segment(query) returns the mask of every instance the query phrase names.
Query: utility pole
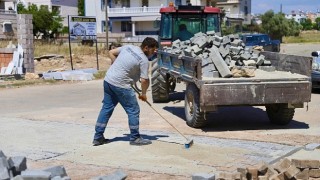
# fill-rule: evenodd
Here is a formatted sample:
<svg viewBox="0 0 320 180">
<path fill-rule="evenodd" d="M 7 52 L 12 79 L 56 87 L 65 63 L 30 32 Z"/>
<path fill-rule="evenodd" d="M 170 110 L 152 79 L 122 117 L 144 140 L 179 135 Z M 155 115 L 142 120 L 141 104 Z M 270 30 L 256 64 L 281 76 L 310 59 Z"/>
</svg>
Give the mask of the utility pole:
<svg viewBox="0 0 320 180">
<path fill-rule="evenodd" d="M 105 0 L 105 19 L 106 17 L 105 24 L 106 38 L 106 47 L 107 53 L 109 49 L 108 44 L 109 44 L 108 41 L 108 28 L 109 30 L 108 21 L 108 1 L 110 0 Z"/>
</svg>

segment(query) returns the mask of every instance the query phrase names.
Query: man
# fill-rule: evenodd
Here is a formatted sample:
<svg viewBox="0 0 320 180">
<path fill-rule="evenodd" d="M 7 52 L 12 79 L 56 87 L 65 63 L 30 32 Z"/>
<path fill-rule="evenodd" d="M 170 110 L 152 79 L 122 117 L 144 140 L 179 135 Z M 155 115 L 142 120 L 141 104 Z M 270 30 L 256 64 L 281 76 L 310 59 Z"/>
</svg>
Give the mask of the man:
<svg viewBox="0 0 320 180">
<path fill-rule="evenodd" d="M 154 38 L 146 37 L 139 48 L 139 46 L 127 45 L 110 50 L 109 55 L 111 59 L 111 66 L 107 72 L 104 81 L 104 94 L 103 105 L 97 120 L 95 127 L 95 133 L 93 143 L 94 146 L 102 145 L 109 142 L 103 135 L 108 122 L 117 104 L 120 103 L 128 115 L 130 134 L 130 145 L 146 145 L 152 143 L 150 140 L 144 139 L 139 135 L 139 118 L 140 110 L 134 90 L 130 86 L 141 78 L 141 88 L 142 92 L 138 99 L 145 101 L 147 100 L 146 93 L 147 89 L 149 86 L 149 79 L 148 74 L 149 64 L 148 59 L 153 56 L 158 46 L 158 42 Z"/>
<path fill-rule="evenodd" d="M 178 37 L 176 37 L 182 41 L 185 41 L 190 39 L 190 38 L 194 36 L 192 33 L 187 30 L 187 26 L 184 24 L 180 24 L 179 26 L 179 30 Z"/>
</svg>

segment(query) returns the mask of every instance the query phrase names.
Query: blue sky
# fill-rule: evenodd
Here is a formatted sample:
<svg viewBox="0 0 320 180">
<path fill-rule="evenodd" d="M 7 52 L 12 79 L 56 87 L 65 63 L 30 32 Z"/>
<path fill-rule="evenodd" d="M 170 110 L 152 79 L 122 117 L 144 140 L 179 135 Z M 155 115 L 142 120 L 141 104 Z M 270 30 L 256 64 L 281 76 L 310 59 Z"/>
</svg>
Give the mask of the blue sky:
<svg viewBox="0 0 320 180">
<path fill-rule="evenodd" d="M 282 4 L 282 9 L 283 13 L 289 13 L 293 10 L 299 11 L 297 10 L 316 12 L 318 8 L 320 11 L 320 0 L 251 0 L 252 7 L 252 13 L 256 14 L 259 13 L 264 13 L 269 10 L 271 9 L 276 13 L 280 11 L 280 4 Z"/>
</svg>

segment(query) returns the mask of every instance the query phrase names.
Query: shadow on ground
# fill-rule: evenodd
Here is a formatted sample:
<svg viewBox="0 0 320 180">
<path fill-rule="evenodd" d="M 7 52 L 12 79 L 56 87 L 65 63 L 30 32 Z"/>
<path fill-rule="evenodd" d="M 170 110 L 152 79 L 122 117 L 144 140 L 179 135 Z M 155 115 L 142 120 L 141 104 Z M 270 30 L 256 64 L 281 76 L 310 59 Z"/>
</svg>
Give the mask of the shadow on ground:
<svg viewBox="0 0 320 180">
<path fill-rule="evenodd" d="M 156 140 L 160 138 L 166 137 L 170 137 L 166 135 L 149 135 L 141 134 L 141 137 L 145 139 L 152 140 Z M 121 137 L 117 137 L 110 139 L 110 142 L 121 141 L 129 141 L 130 137 L 130 134 L 122 134 L 125 135 Z"/>
<path fill-rule="evenodd" d="M 315 94 L 320 94 L 320 88 L 318 89 L 312 89 L 312 93 Z"/>
<path fill-rule="evenodd" d="M 276 125 L 270 123 L 266 112 L 262 109 L 257 107 L 247 106 L 238 106 L 234 107 L 219 107 L 217 112 L 209 113 L 206 117 L 208 121 L 207 126 L 201 129 L 204 131 L 228 131 L 249 130 L 272 129 L 308 129 L 309 125 L 303 122 L 298 121 L 293 119 L 288 125 Z M 163 109 L 184 120 L 185 120 L 184 107 L 167 106 Z M 181 93 L 175 93 L 171 94 L 171 98 L 169 98 L 173 101 L 179 101 L 183 100 L 184 94 L 183 92 Z"/>
</svg>

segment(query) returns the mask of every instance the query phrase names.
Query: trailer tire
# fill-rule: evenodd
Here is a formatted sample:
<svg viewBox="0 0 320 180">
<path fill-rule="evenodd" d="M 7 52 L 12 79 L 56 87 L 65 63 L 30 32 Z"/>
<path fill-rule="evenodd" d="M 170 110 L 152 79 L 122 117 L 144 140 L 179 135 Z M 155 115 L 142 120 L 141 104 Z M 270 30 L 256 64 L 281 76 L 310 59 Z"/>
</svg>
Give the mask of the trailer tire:
<svg viewBox="0 0 320 180">
<path fill-rule="evenodd" d="M 154 104 L 155 103 L 162 103 L 169 102 L 169 88 L 167 80 L 167 78 L 161 74 L 160 73 L 158 70 L 159 69 L 157 59 L 152 62 L 152 71 L 151 69 L 152 76 L 151 80 L 152 86 L 151 85 L 152 92 L 152 96 Z"/>
<path fill-rule="evenodd" d="M 204 112 L 201 111 L 200 106 L 200 101 L 199 90 L 195 84 L 193 83 L 188 83 L 187 86 L 185 94 L 185 112 L 186 122 L 188 126 L 195 128 L 200 128 L 206 125 L 207 121 L 204 118 Z"/>
<path fill-rule="evenodd" d="M 288 109 L 287 104 L 274 104 L 270 105 L 267 105 L 266 108 L 267 114 L 271 123 L 279 125 L 286 125 L 290 123 L 290 122 L 293 118 L 295 111 L 295 109 L 293 108 L 289 108 Z"/>
</svg>

